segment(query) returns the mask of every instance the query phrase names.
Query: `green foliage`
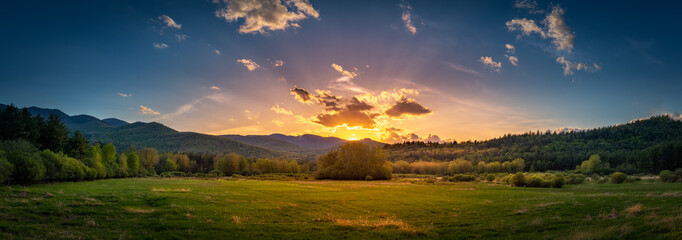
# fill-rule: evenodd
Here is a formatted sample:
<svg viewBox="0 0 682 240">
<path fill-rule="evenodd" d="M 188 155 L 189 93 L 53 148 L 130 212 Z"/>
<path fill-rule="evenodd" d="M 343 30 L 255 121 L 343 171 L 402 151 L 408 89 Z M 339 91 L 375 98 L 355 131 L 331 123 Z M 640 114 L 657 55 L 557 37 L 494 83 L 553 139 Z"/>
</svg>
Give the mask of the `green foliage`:
<svg viewBox="0 0 682 240">
<path fill-rule="evenodd" d="M 553 170 L 573 170 L 578 165 L 582 166 L 582 162 L 597 153 L 600 157 L 601 166 L 597 165 L 591 168 L 586 165 L 585 173 L 597 172 L 604 175 L 612 172 L 608 167 L 622 171 L 644 173 L 656 173 L 666 169 L 670 170 L 682 168 L 682 133 L 682 122 L 672 119 L 668 116 L 660 116 L 623 125 L 594 129 L 586 131 L 564 132 L 530 132 L 518 135 L 508 134 L 502 137 L 485 141 L 454 142 L 445 144 L 417 142 L 408 142 L 384 146 L 390 161 L 404 160 L 408 162 L 423 161 L 438 161 L 443 162 L 461 158 L 475 162 L 477 172 L 499 172 L 496 165 L 487 165 L 484 169 L 483 164 L 494 162 L 500 162 L 500 168 L 507 167 L 504 162 L 519 158 L 525 159 L 524 170 L 531 172 Z"/>
<path fill-rule="evenodd" d="M 352 142 L 343 145 L 338 149 L 320 157 L 318 161 L 319 170 L 316 173 L 316 179 L 339 179 L 362 180 L 369 175 L 376 180 L 391 179 L 392 171 L 390 163 L 386 161 L 383 149 L 359 142 Z"/>
<path fill-rule="evenodd" d="M 9 182 L 14 166 L 8 161 L 3 150 L 0 150 L 0 184 L 2 184 L 6 182 Z"/>
<path fill-rule="evenodd" d="M 616 172 L 612 174 L 610 178 L 611 180 L 611 182 L 618 184 L 624 183 L 627 179 L 627 175 L 621 172 Z"/>
<path fill-rule="evenodd" d="M 536 175 L 531 175 L 531 176 L 525 179 L 525 185 L 529 187 L 542 187 L 543 185 L 543 179 L 540 177 Z"/>
<path fill-rule="evenodd" d="M 157 150 L 153 148 L 144 148 L 140 150 L 139 149 L 138 155 L 140 162 L 141 166 L 148 170 L 153 170 L 155 165 L 157 165 L 159 161 L 159 155 Z"/>
<path fill-rule="evenodd" d="M 12 141 L 3 141 L 0 145 L 0 150 L 4 151 L 7 161 L 13 166 L 13 170 L 11 172 L 11 179 L 17 183 L 26 184 L 42 180 L 45 174 L 45 168 L 41 160 L 37 150 L 30 142 L 23 140 L 14 140 Z"/>
<path fill-rule="evenodd" d="M 523 173 L 519 172 L 515 174 L 509 179 L 509 183 L 513 186 L 521 187 L 526 185 L 525 176 Z"/>
<path fill-rule="evenodd" d="M 562 174 L 557 173 L 557 174 L 553 175 L 555 176 L 551 179 L 551 186 L 554 188 L 562 188 L 565 183 L 565 180 Z"/>
<path fill-rule="evenodd" d="M 674 182 L 678 180 L 678 178 L 675 174 L 675 173 L 669 170 L 665 170 L 660 172 L 659 177 L 663 182 Z"/>
<path fill-rule="evenodd" d="M 476 176 L 469 174 L 454 174 L 450 179 L 449 177 L 450 181 L 457 182 L 469 182 L 474 181 L 476 180 Z"/>
<path fill-rule="evenodd" d="M 126 158 L 128 169 L 128 176 L 140 176 L 140 161 L 138 156 L 136 152 L 132 151 L 127 154 L 127 160 Z"/>
<path fill-rule="evenodd" d="M 42 148 L 49 149 L 55 152 L 59 152 L 63 150 L 67 139 L 69 130 L 68 130 L 63 122 L 62 123 L 61 117 L 51 112 L 45 124 L 42 128 L 40 132 L 40 137 L 38 141 L 42 147 Z"/>
<path fill-rule="evenodd" d="M 565 178 L 565 183 L 568 184 L 581 184 L 586 180 L 586 176 L 582 174 L 578 174 L 570 173 Z"/>
</svg>

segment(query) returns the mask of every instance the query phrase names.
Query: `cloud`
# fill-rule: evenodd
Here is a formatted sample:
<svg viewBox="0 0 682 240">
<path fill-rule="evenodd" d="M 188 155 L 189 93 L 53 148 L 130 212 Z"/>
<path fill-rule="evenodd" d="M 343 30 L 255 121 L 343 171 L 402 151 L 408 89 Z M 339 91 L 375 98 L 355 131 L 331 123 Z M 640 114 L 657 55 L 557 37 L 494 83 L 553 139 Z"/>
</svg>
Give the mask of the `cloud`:
<svg viewBox="0 0 682 240">
<path fill-rule="evenodd" d="M 127 94 L 119 92 L 117 92 L 118 95 L 122 97 L 130 97 L 133 95 L 131 94 Z"/>
<path fill-rule="evenodd" d="M 279 114 L 289 115 L 293 115 L 293 112 L 284 108 L 280 107 L 279 105 L 275 105 L 270 109 Z"/>
<path fill-rule="evenodd" d="M 210 89 L 214 90 L 221 91 L 221 88 L 220 88 L 216 86 L 211 86 Z"/>
<path fill-rule="evenodd" d="M 200 104 L 206 100 L 210 100 L 214 102 L 227 103 L 230 99 L 220 93 L 212 93 L 212 94 L 204 96 L 200 98 L 194 100 L 179 107 L 172 113 L 164 114 L 156 119 L 161 120 L 172 119 L 176 117 L 184 114 L 194 109 L 196 105 Z"/>
<path fill-rule="evenodd" d="M 534 20 L 531 20 L 524 18 L 520 19 L 513 19 L 511 20 L 506 22 L 506 25 L 509 31 L 520 31 L 525 35 L 529 35 L 533 33 L 537 33 L 540 34 L 545 39 L 546 35 L 544 31 L 536 24 Z"/>
<path fill-rule="evenodd" d="M 468 68 L 456 63 L 447 61 L 444 63 L 453 69 L 461 72 L 468 73 L 473 75 L 477 75 L 481 74 L 472 69 Z"/>
<path fill-rule="evenodd" d="M 181 29 L 181 24 L 177 24 L 173 19 L 166 15 L 162 15 L 157 18 L 159 19 L 165 23 L 167 28 L 168 27 L 177 29 Z"/>
<path fill-rule="evenodd" d="M 561 8 L 557 6 L 555 6 L 550 14 L 546 18 L 544 21 L 546 26 L 548 27 L 547 34 L 548 37 L 553 38 L 553 43 L 557 48 L 559 50 L 564 50 L 570 53 L 573 47 L 573 43 L 575 38 L 575 34 L 571 32 L 570 27 L 566 23 L 564 15 L 565 11 Z"/>
<path fill-rule="evenodd" d="M 160 113 L 150 108 L 146 107 L 142 105 L 140 105 L 139 108 L 142 114 L 149 115 L 159 115 Z"/>
<path fill-rule="evenodd" d="M 180 42 L 187 39 L 189 36 L 185 34 L 175 34 L 178 41 Z"/>
<path fill-rule="evenodd" d="M 214 50 L 214 53 L 218 55 L 219 55 L 223 54 L 218 50 Z"/>
<path fill-rule="evenodd" d="M 515 52 L 515 47 L 513 45 L 509 44 L 505 44 L 505 48 L 507 49 L 506 52 L 510 54 L 514 54 Z"/>
<path fill-rule="evenodd" d="M 514 5 L 514 8 L 530 8 L 532 9 L 537 7 L 537 1 L 535 0 L 517 0 Z"/>
<path fill-rule="evenodd" d="M 294 95 L 297 100 L 303 103 L 312 103 L 312 97 L 315 97 L 306 90 L 302 88 L 299 88 L 295 86 L 294 88 L 290 90 L 291 94 Z"/>
<path fill-rule="evenodd" d="M 440 137 L 434 134 L 428 134 L 427 138 L 424 139 L 425 142 L 441 142 L 441 141 Z"/>
<path fill-rule="evenodd" d="M 279 67 L 284 65 L 284 61 L 282 60 L 275 60 L 273 64 L 275 67 Z"/>
<path fill-rule="evenodd" d="M 570 53 L 573 48 L 573 43 L 575 39 L 575 35 L 565 21 L 565 11 L 558 6 L 555 6 L 550 14 L 549 13 L 542 22 L 545 26 L 545 30 L 536 24 L 534 20 L 530 20 L 525 18 L 519 19 L 513 19 L 505 23 L 509 31 L 521 31 L 523 35 L 530 35 L 533 33 L 538 33 L 543 38 L 551 38 L 554 45 L 556 46 L 557 50 L 563 50 Z"/>
<path fill-rule="evenodd" d="M 501 62 L 496 62 L 492 59 L 493 58 L 488 56 L 484 57 L 482 56 L 479 61 L 480 62 L 484 64 L 486 66 L 490 68 L 494 71 L 496 72 L 500 72 L 501 70 Z"/>
<path fill-rule="evenodd" d="M 153 42 L 153 47 L 159 49 L 164 49 L 170 47 L 165 43 L 161 43 Z"/>
<path fill-rule="evenodd" d="M 599 65 L 595 64 L 590 65 L 590 64 L 575 62 L 568 60 L 566 60 L 563 56 L 556 59 L 556 62 L 562 64 L 563 66 L 564 71 L 564 75 L 568 76 L 569 75 L 573 75 L 574 71 L 575 70 L 579 71 L 594 72 L 600 70 L 601 68 Z"/>
<path fill-rule="evenodd" d="M 405 131 L 404 129 L 392 128 L 387 128 L 383 129 L 384 134 L 381 141 L 388 143 L 399 143 L 407 141 L 413 141 L 434 142 L 443 142 L 440 137 L 434 134 L 430 134 L 425 138 L 420 138 L 417 134 Z"/>
<path fill-rule="evenodd" d="M 411 15 L 412 7 L 409 3 L 405 2 L 404 2 L 399 5 L 402 9 L 402 15 L 401 17 L 403 21 L 405 27 L 407 31 L 414 35 L 418 32 L 416 28 L 412 22 Z"/>
<path fill-rule="evenodd" d="M 375 123 L 374 118 L 377 117 L 364 112 L 358 111 L 342 110 L 336 113 L 325 113 L 319 114 L 313 122 L 329 127 L 333 127 L 345 125 L 351 127 L 361 127 L 369 129 L 374 127 Z"/>
<path fill-rule="evenodd" d="M 394 118 L 398 118 L 404 115 L 412 115 L 417 116 L 432 113 L 432 110 L 424 107 L 418 103 L 413 99 L 409 99 L 403 96 L 400 100 L 395 103 L 395 104 L 385 111 L 385 114 L 389 116 Z"/>
<path fill-rule="evenodd" d="M 260 65 L 259 65 L 254 61 L 250 59 L 240 59 L 236 61 L 240 63 L 242 63 L 249 71 L 253 71 L 256 69 L 260 68 Z"/>
<path fill-rule="evenodd" d="M 319 18 L 319 12 L 306 0 L 288 0 L 285 5 L 279 0 L 222 0 L 222 3 L 215 1 L 214 2 L 220 4 L 222 8 L 216 11 L 216 16 L 230 22 L 234 22 L 243 17 L 244 23 L 239 27 L 239 32 L 243 34 L 250 33 L 266 33 L 266 31 L 284 30 L 291 27 L 301 27 L 297 22 L 310 17 Z"/>
<path fill-rule="evenodd" d="M 351 79 L 355 78 L 357 75 L 357 73 L 344 70 L 341 66 L 334 63 L 331 64 L 332 68 L 341 73 L 342 73 L 342 75 L 346 76 Z"/>
<path fill-rule="evenodd" d="M 273 123 L 279 127 L 282 127 L 284 124 L 284 122 L 277 120 L 272 120 Z"/>
<path fill-rule="evenodd" d="M 507 55 L 508 59 L 513 66 L 518 66 L 518 58 L 514 56 L 508 56 Z"/>
</svg>

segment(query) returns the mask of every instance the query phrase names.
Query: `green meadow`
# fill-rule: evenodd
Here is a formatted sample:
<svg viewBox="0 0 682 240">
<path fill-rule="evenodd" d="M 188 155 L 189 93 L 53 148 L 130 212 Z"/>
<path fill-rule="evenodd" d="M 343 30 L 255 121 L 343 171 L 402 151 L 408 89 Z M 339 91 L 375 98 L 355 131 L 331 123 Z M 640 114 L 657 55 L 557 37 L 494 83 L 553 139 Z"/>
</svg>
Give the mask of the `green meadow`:
<svg viewBox="0 0 682 240">
<path fill-rule="evenodd" d="M 599 239 L 603 238 L 638 239 L 682 239 L 682 184 L 644 182 L 620 184 L 594 184 L 568 185 L 563 188 L 522 188 L 482 182 L 475 183 L 427 182 L 402 179 L 387 181 L 305 181 L 169 178 L 132 178 L 17 186 L 4 186 L 0 188 L 0 239 L 322 239 L 469 239 L 473 238 L 526 239 Z"/>
</svg>

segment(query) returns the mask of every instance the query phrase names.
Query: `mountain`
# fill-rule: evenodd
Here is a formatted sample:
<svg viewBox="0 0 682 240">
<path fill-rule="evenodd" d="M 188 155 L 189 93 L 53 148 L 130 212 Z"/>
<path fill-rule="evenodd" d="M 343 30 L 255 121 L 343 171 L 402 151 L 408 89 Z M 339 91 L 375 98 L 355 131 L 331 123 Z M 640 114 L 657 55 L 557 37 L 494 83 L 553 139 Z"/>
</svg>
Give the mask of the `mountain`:
<svg viewBox="0 0 682 240">
<path fill-rule="evenodd" d="M 57 109 L 30 107 L 29 112 L 34 115 L 39 115 L 46 119 L 50 114 L 57 114 L 71 132 L 80 131 L 92 142 L 112 143 L 120 150 L 133 146 L 138 148 L 151 147 L 155 148 L 161 152 L 185 152 L 208 153 L 223 153 L 234 152 L 248 157 L 267 158 L 273 158 L 278 157 L 296 159 L 310 159 L 311 157 L 306 155 L 287 151 L 278 151 L 247 144 L 222 137 L 191 132 L 179 132 L 160 123 L 153 122 L 149 123 L 137 122 L 130 124 L 124 121 L 113 118 L 102 120 L 89 115 L 79 115 L 71 116 Z M 0 104 L 2 108 L 7 106 Z"/>
<path fill-rule="evenodd" d="M 102 122 L 104 122 L 110 125 L 115 127 L 119 127 L 124 126 L 129 124 L 131 124 L 127 122 L 116 118 L 109 118 L 105 119 L 102 119 Z"/>
<path fill-rule="evenodd" d="M 314 149 L 329 149 L 337 146 L 346 142 L 347 140 L 335 137 L 324 137 L 310 134 L 306 134 L 298 136 L 292 136 L 280 134 L 272 134 L 268 136 L 273 138 L 291 143 L 305 148 Z"/>
<path fill-rule="evenodd" d="M 281 134 L 272 134 L 270 135 L 221 135 L 223 137 L 248 144 L 262 147 L 274 150 L 285 151 L 311 155 L 317 155 L 326 153 L 350 141 L 334 137 L 325 137 L 309 134 L 297 136 L 293 136 Z M 386 144 L 366 138 L 361 140 L 354 140 L 376 146 L 382 147 Z"/>
</svg>

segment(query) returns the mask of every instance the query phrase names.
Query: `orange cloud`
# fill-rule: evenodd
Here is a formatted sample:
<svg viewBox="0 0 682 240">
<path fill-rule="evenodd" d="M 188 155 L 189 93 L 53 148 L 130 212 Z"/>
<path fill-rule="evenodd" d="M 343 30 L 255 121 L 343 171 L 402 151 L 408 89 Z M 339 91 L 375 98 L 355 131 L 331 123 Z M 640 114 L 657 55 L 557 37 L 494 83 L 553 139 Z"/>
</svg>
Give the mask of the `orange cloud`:
<svg viewBox="0 0 682 240">
<path fill-rule="evenodd" d="M 432 113 L 432 110 L 424 107 L 418 103 L 413 99 L 409 99 L 403 96 L 403 97 L 387 110 L 386 109 L 385 114 L 391 117 L 398 118 L 404 115 L 412 115 L 417 116 Z"/>
</svg>

